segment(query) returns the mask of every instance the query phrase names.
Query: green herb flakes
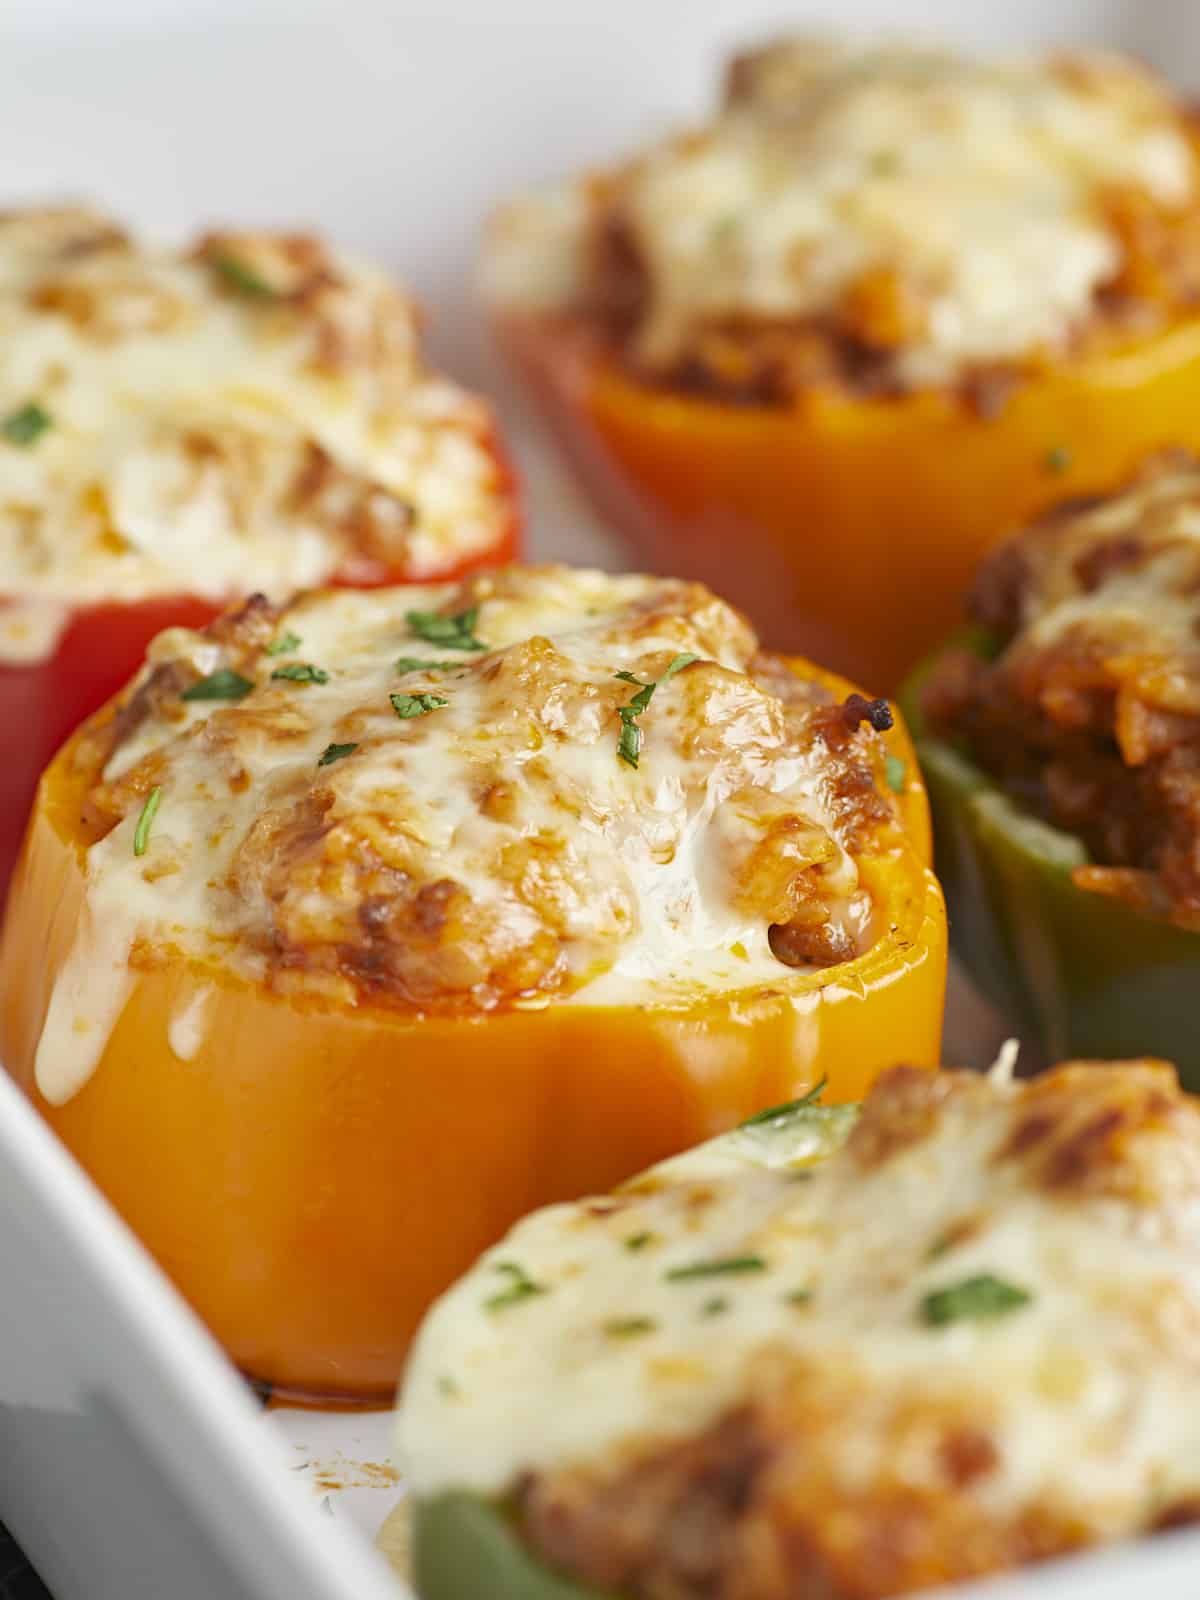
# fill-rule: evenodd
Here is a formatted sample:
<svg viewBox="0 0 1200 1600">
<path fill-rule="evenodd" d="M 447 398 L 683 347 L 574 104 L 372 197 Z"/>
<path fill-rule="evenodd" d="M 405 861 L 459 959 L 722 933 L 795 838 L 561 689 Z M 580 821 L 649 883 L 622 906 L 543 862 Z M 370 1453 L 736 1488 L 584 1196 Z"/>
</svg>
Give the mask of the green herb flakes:
<svg viewBox="0 0 1200 1600">
<path fill-rule="evenodd" d="M 252 680 L 229 668 L 221 668 L 198 680 L 182 692 L 181 699 L 185 701 L 220 701 L 225 700 L 238 701 L 245 697 L 255 686 Z"/>
<path fill-rule="evenodd" d="M 278 636 L 265 647 L 265 654 L 272 657 L 292 653 L 300 647 L 302 640 L 297 634 L 289 630 Z"/>
<path fill-rule="evenodd" d="M 406 613 L 406 619 L 413 632 L 421 639 L 447 648 L 466 652 L 485 651 L 489 647 L 476 637 L 474 632 L 480 608 L 475 606 L 453 615 L 413 610 Z"/>
<path fill-rule="evenodd" d="M 1043 463 L 1045 469 L 1049 474 L 1060 475 L 1068 471 L 1072 464 L 1072 453 L 1066 446 L 1058 445 L 1048 450 L 1044 456 Z"/>
<path fill-rule="evenodd" d="M 317 762 L 317 767 L 326 767 L 352 754 L 358 747 L 358 742 L 349 742 L 347 743 L 332 743 L 328 744 Z"/>
<path fill-rule="evenodd" d="M 614 675 L 616 679 L 638 686 L 638 691 L 627 704 L 617 709 L 622 726 L 617 749 L 618 757 L 634 768 L 638 768 L 643 738 L 643 733 L 636 719 L 646 711 L 656 689 L 699 658 L 695 654 L 685 652 L 676 656 L 658 680 L 643 681 L 626 669 Z"/>
<path fill-rule="evenodd" d="M 210 257 L 210 265 L 227 286 L 240 294 L 252 299 L 269 300 L 279 298 L 278 293 L 254 268 L 236 256 L 224 252 Z"/>
<path fill-rule="evenodd" d="M 422 660 L 418 658 L 406 656 L 400 656 L 394 663 L 394 670 L 401 675 L 414 672 L 444 672 L 462 666 L 462 662 L 439 660 Z"/>
<path fill-rule="evenodd" d="M 294 663 L 274 669 L 271 674 L 272 680 L 284 680 L 304 684 L 326 684 L 329 680 L 329 673 L 325 670 L 308 663 Z"/>
<path fill-rule="evenodd" d="M 706 1300 L 700 1308 L 700 1315 L 705 1318 L 711 1318 L 722 1314 L 728 1310 L 730 1302 L 726 1296 L 715 1296 Z"/>
<path fill-rule="evenodd" d="M 944 1326 L 963 1320 L 988 1320 L 1014 1312 L 1028 1305 L 1033 1298 L 1027 1290 L 988 1273 L 982 1273 L 927 1294 L 919 1304 L 919 1319 L 928 1326 Z"/>
<path fill-rule="evenodd" d="M 10 444 L 26 449 L 34 444 L 41 435 L 52 426 L 52 417 L 38 402 L 30 401 L 9 414 L 0 423 L 0 433 Z"/>
<path fill-rule="evenodd" d="M 160 786 L 155 786 L 148 795 L 144 803 L 136 825 L 133 840 L 133 852 L 136 858 L 146 854 L 152 824 L 161 804 L 163 790 Z"/>
<path fill-rule="evenodd" d="M 756 1273 L 767 1269 L 767 1263 L 762 1257 L 755 1255 L 741 1256 L 693 1263 L 668 1270 L 665 1274 L 666 1281 L 678 1282 L 720 1276 L 730 1276 Z"/>
<path fill-rule="evenodd" d="M 888 789 L 897 794 L 904 794 L 906 786 L 907 770 L 905 760 L 893 754 L 888 754 L 885 763 L 885 776 Z"/>
<path fill-rule="evenodd" d="M 827 1078 L 823 1076 L 820 1081 L 802 1097 L 761 1111 L 744 1120 L 738 1127 L 746 1128 L 764 1124 L 771 1124 L 785 1120 L 806 1109 L 817 1105 L 827 1085 Z"/>
<path fill-rule="evenodd" d="M 809 1305 L 813 1298 L 814 1291 L 810 1288 L 801 1288 L 789 1292 L 784 1298 L 787 1304 L 799 1307 Z"/>
<path fill-rule="evenodd" d="M 527 1299 L 547 1293 L 548 1288 L 530 1278 L 518 1263 L 504 1262 L 495 1264 L 494 1270 L 510 1279 L 505 1287 L 483 1301 L 483 1308 L 492 1313 L 507 1309 Z"/>
<path fill-rule="evenodd" d="M 639 1252 L 655 1241 L 655 1235 L 649 1231 L 643 1231 L 628 1236 L 624 1241 L 625 1249 L 633 1253 Z"/>
<path fill-rule="evenodd" d="M 657 1324 L 652 1318 L 641 1316 L 612 1319 L 605 1323 L 603 1330 L 609 1338 L 624 1339 L 638 1337 L 655 1331 Z"/>
<path fill-rule="evenodd" d="M 449 704 L 448 698 L 427 692 L 415 694 L 390 694 L 389 699 L 397 717 L 403 720 L 421 717 Z"/>
</svg>

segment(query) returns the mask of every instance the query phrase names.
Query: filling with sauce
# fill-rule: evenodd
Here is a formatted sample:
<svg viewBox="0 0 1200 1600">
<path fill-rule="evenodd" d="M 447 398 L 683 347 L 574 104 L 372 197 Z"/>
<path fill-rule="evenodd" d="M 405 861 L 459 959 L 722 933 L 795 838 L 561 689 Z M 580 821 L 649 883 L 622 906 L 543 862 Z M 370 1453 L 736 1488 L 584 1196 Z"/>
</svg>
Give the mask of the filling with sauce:
<svg viewBox="0 0 1200 1600">
<path fill-rule="evenodd" d="M 305 235 L 213 232 L 182 251 L 139 245 L 107 217 L 67 208 L 0 212 L 0 662 L 33 662 L 51 654 L 72 606 L 187 594 L 218 602 L 258 588 L 278 597 L 326 581 L 377 582 L 389 576 L 437 577 L 482 556 L 511 530 L 511 488 L 495 457 L 489 408 L 425 367 L 415 305 L 388 278 Z"/>
<path fill-rule="evenodd" d="M 1134 484 L 1110 497 L 1067 504 L 1000 547 L 979 569 L 970 602 L 971 614 L 987 631 L 987 658 L 968 648 L 944 652 L 923 690 L 923 708 L 931 733 L 957 742 L 1026 809 L 1083 840 L 1093 860 L 1072 873 L 1076 882 L 1192 928 L 1200 927 L 1200 466 L 1192 458 L 1172 454 L 1148 465 Z"/>
<path fill-rule="evenodd" d="M 87 1076 L 123 1003 L 132 968 L 186 957 L 214 960 L 275 991 L 429 1012 L 473 1013 L 557 1001 L 685 1005 L 709 993 L 778 986 L 791 971 L 830 967 L 866 951 L 882 930 L 859 866 L 862 854 L 903 840 L 882 739 L 890 710 L 854 694 L 844 701 L 761 650 L 745 619 L 699 584 L 558 568 L 506 568 L 449 586 L 312 593 L 278 609 L 259 597 L 200 632 L 170 629 L 153 643 L 147 668 L 114 715 L 97 719 L 76 748 L 89 787 L 86 915 L 51 1004 L 38 1058 L 38 1082 L 49 1099 L 65 1100 Z M 202 1015 L 178 1026 L 183 1056 Z"/>
<path fill-rule="evenodd" d="M 418 1570 L 422 1508 L 457 1495 L 487 1501 L 554 1574 L 630 1600 L 882 1599 L 1194 1519 L 1200 1493 L 1200 1432 L 1192 1399 L 1200 1281 L 1200 1113 L 1163 1062 L 1067 1063 L 1033 1080 L 898 1068 L 878 1081 L 860 1113 L 803 1102 L 766 1114 L 600 1199 L 547 1208 L 524 1220 L 434 1307 L 418 1339 L 400 1400 L 398 1460 L 417 1504 Z"/>
<path fill-rule="evenodd" d="M 818 384 L 886 395 L 950 383 L 982 403 L 1026 368 L 1064 356 L 1094 338 L 1147 330 L 1192 309 L 1200 287 L 1200 224 L 1195 147 L 1187 109 L 1148 68 L 1100 51 L 987 61 L 916 44 L 800 38 L 780 41 L 733 61 L 723 102 L 707 123 L 674 134 L 618 166 L 510 204 L 497 218 L 485 267 L 486 291 L 501 311 L 564 312 L 592 328 L 644 379 L 735 401 L 782 404 Z"/>
</svg>

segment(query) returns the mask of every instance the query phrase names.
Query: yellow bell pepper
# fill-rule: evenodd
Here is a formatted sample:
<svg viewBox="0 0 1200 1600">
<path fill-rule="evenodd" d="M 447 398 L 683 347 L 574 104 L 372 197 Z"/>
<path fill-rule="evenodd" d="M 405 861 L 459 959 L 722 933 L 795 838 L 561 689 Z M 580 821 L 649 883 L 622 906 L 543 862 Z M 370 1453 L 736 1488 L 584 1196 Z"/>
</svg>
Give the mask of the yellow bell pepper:
<svg viewBox="0 0 1200 1600">
<path fill-rule="evenodd" d="M 884 930 L 865 956 L 815 974 L 782 970 L 778 984 L 669 1008 L 558 1003 L 479 1016 L 425 1017 L 274 992 L 211 960 L 135 968 L 128 998 L 92 1078 L 64 1105 L 49 1104 L 35 1084 L 34 1060 L 48 1005 L 87 894 L 82 802 L 88 779 L 76 769 L 77 735 L 44 774 L 0 943 L 0 1059 L 245 1371 L 257 1379 L 307 1396 L 389 1400 L 409 1341 L 429 1303 L 524 1212 L 552 1201 L 605 1190 L 643 1167 L 828 1079 L 827 1100 L 858 1100 L 879 1070 L 901 1058 L 932 1069 L 938 1061 L 946 958 L 945 908 L 931 868 L 927 804 L 907 734 L 899 724 L 886 736 L 906 829 L 859 859 Z M 200 988 L 212 988 L 203 1039 L 191 1060 L 178 1060 L 169 1046 L 169 1024 Z M 820 678 L 842 697 L 851 687 L 797 660 L 795 671 Z"/>
</svg>

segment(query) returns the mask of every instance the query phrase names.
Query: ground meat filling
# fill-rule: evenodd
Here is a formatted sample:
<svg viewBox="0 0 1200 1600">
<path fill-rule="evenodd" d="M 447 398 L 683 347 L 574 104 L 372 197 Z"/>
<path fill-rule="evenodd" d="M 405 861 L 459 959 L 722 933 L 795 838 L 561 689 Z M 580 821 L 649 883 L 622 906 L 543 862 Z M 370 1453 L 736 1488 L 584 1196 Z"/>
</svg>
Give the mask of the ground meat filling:
<svg viewBox="0 0 1200 1600">
<path fill-rule="evenodd" d="M 1113 499 L 1070 503 L 1016 537 L 986 560 L 976 580 L 969 608 L 999 652 L 989 660 L 966 648 L 944 656 L 923 692 L 924 711 L 932 732 L 959 742 L 1023 807 L 1082 839 L 1094 861 L 1074 873 L 1080 886 L 1125 900 L 1188 927 L 1200 927 L 1200 464 L 1173 455 L 1150 465 L 1138 481 Z"/>
</svg>

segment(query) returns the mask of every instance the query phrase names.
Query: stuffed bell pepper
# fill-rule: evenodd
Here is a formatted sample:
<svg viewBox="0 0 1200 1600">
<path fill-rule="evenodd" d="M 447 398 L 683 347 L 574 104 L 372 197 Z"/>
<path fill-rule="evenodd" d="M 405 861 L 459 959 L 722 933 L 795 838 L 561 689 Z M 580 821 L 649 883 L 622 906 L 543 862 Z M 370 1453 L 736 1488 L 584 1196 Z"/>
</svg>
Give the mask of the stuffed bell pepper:
<svg viewBox="0 0 1200 1600">
<path fill-rule="evenodd" d="M 1200 463 L 1171 456 L 1152 463 L 1121 494 L 1061 507 L 994 552 L 980 568 L 971 599 L 976 626 L 948 643 L 913 679 L 907 699 L 920 726 L 919 749 L 934 809 L 938 854 L 958 951 L 982 987 L 1034 1029 L 1047 1050 L 1118 1056 L 1136 1047 L 1175 1057 L 1187 1086 L 1200 1090 L 1200 1035 L 1195 1024 L 1200 965 Z"/>
<path fill-rule="evenodd" d="M 182 252 L 140 246 L 108 219 L 87 210 L 65 209 L 0 213 L 0 765 L 0 901 L 11 870 L 39 773 L 68 732 L 112 695 L 138 668 L 149 640 L 170 623 L 199 627 L 237 597 L 261 588 L 276 598 L 321 582 L 364 585 L 455 576 L 474 566 L 512 558 L 516 520 L 512 484 L 485 406 L 424 367 L 413 305 L 384 276 L 348 262 L 305 235 L 213 233 Z"/>
<path fill-rule="evenodd" d="M 785 1106 L 600 1198 L 526 1218 L 436 1305 L 417 1340 L 400 1401 L 398 1461 L 415 1504 L 412 1555 L 421 1600 L 878 1600 L 975 1578 L 1188 1521 L 1200 1514 L 1193 1355 L 1200 1304 L 1200 1112 L 1163 1062 L 1069 1063 L 1024 1084 L 994 1074 L 887 1072 L 856 1117 L 852 1107 Z"/>
<path fill-rule="evenodd" d="M 806 663 L 763 654 L 741 616 L 698 584 L 516 566 L 447 586 L 313 593 L 279 609 L 259 597 L 200 632 L 174 628 L 156 638 L 140 679 L 69 742 L 43 778 L 0 949 L 0 1057 L 247 1372 L 293 1391 L 386 1395 L 425 1306 L 523 1212 L 606 1185 L 825 1079 L 830 1100 L 853 1100 L 897 1053 L 929 1069 L 937 1063 L 945 964 L 943 905 L 930 869 L 926 805 L 909 744 L 888 709 Z"/>
<path fill-rule="evenodd" d="M 1077 53 L 981 62 L 929 47 L 791 39 L 740 58 L 731 68 L 724 102 L 707 123 L 666 139 L 612 168 L 513 203 L 495 219 L 484 260 L 484 287 L 497 331 L 594 499 L 654 567 L 703 578 L 745 608 L 773 648 L 799 648 L 884 691 L 953 624 L 976 562 L 999 536 L 1065 493 L 1113 488 L 1153 449 L 1200 442 L 1200 182 L 1192 111 L 1144 67 L 1111 54 Z"/>
</svg>

